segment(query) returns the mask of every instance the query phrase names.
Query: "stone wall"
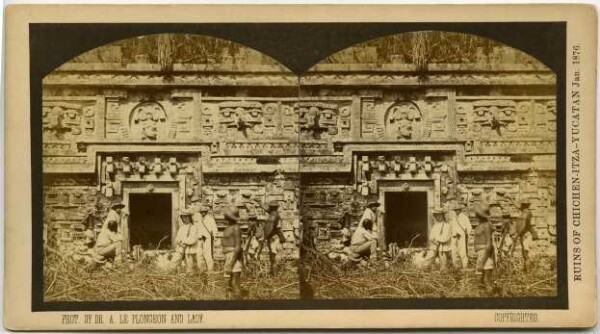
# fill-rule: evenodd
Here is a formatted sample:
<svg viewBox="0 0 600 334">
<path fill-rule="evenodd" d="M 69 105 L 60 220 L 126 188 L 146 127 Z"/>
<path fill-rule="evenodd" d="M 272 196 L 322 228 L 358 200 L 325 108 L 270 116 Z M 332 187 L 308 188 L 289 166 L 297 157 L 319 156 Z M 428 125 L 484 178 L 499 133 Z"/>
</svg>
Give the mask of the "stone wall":
<svg viewBox="0 0 600 334">
<path fill-rule="evenodd" d="M 339 241 L 341 212 L 348 209 L 356 225 L 364 204 L 370 200 L 384 201 L 385 191 L 410 191 L 418 188 L 428 193 L 428 209 L 446 205 L 451 198 L 470 206 L 481 199 L 493 205 L 492 219 L 500 226 L 503 213 L 517 214 L 511 202 L 530 200 L 541 248 L 552 253 L 556 238 L 556 124 L 555 75 L 535 60 L 527 61 L 492 46 L 488 55 L 454 63 L 432 63 L 420 72 L 411 63 L 389 55 L 381 58 L 381 47 L 356 49 L 361 56 L 340 55 L 314 67 L 308 74 L 297 77 L 276 64 L 261 62 L 260 66 L 176 63 L 168 74 L 160 72 L 151 59 L 138 59 L 118 66 L 90 56 L 62 66 L 44 78 L 42 114 L 45 210 L 61 242 L 68 243 L 80 237 L 80 225 L 95 203 L 116 199 L 127 201 L 128 192 L 166 191 L 177 195 L 175 211 L 187 206 L 194 195 L 212 208 L 219 225 L 223 226 L 222 209 L 231 203 L 240 207 L 243 222 L 252 209 L 251 201 L 280 201 L 283 231 L 286 236 L 285 256 L 296 257 L 300 222 L 314 231 L 318 249 L 326 250 Z M 120 57 L 116 49 L 107 58 Z M 363 59 L 373 59 L 387 63 L 371 63 Z"/>
</svg>

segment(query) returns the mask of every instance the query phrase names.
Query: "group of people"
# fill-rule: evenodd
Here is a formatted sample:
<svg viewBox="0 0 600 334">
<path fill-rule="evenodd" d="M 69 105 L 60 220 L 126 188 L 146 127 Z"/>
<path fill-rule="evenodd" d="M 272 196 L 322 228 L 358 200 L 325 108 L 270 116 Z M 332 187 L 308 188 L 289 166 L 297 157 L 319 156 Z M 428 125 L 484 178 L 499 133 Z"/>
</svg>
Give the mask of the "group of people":
<svg viewBox="0 0 600 334">
<path fill-rule="evenodd" d="M 258 260 L 265 245 L 269 254 L 270 274 L 274 274 L 277 250 L 273 246 L 272 241 L 276 236 L 281 244 L 286 241 L 280 227 L 281 218 L 278 212 L 279 205 L 278 201 L 271 201 L 264 206 L 259 203 L 255 203 L 255 209 L 261 208 L 267 213 L 266 221 L 259 221 L 254 209 L 248 217 L 248 234 L 245 240 L 241 229 L 239 209 L 237 206 L 230 206 L 224 211 L 223 215 L 227 224 L 223 231 L 221 241 L 222 251 L 225 259 L 223 270 L 228 288 L 236 298 L 242 296 L 241 283 L 241 274 L 243 270 L 245 259 L 245 253 L 249 253 L 252 243 L 256 244 L 257 248 L 251 252 Z M 213 272 L 212 247 L 217 228 L 214 218 L 209 214 L 206 206 L 200 205 L 199 210 L 199 216 L 187 210 L 181 213 L 181 219 L 182 225 L 178 230 L 176 237 L 176 251 L 185 258 L 186 270 L 190 274 L 194 269 L 194 260 L 200 267 L 202 258 L 206 261 L 209 273 Z"/>
<path fill-rule="evenodd" d="M 216 222 L 214 218 L 209 212 L 208 206 L 202 204 L 199 198 L 194 198 L 189 208 L 184 210 L 180 213 L 181 223 L 177 231 L 175 239 L 175 250 L 185 262 L 186 272 L 189 274 L 193 273 L 194 268 L 198 268 L 200 272 L 206 272 L 211 275 L 214 271 L 213 250 L 214 240 L 218 230 Z"/>
<path fill-rule="evenodd" d="M 221 243 L 223 253 L 225 260 L 223 271 L 229 289 L 237 296 L 242 295 L 240 280 L 246 256 L 252 256 L 256 259 L 260 259 L 263 249 L 267 249 L 269 255 L 270 273 L 274 275 L 276 258 L 278 250 L 274 245 L 275 240 L 282 244 L 286 241 L 280 226 L 281 217 L 278 212 L 279 202 L 272 201 L 265 204 L 254 202 L 248 216 L 248 232 L 245 238 L 241 230 L 239 208 L 235 206 L 227 207 L 223 215 L 227 224 L 222 234 Z M 179 224 L 175 238 L 175 266 L 185 265 L 186 274 L 190 275 L 198 268 L 200 273 L 214 274 L 215 270 L 213 255 L 214 242 L 218 229 L 215 219 L 210 212 L 210 208 L 202 203 L 200 198 L 194 197 L 191 201 L 191 205 L 180 212 Z M 125 242 L 123 235 L 123 221 L 127 215 L 124 204 L 119 202 L 112 205 L 97 236 L 92 227 L 87 230 L 85 243 L 95 256 L 94 260 L 98 263 L 119 263 L 123 261 Z M 257 214 L 258 210 L 264 210 L 267 219 L 259 220 Z"/>
<path fill-rule="evenodd" d="M 474 229 L 466 206 L 455 202 L 451 204 L 446 208 L 435 208 L 432 213 L 434 223 L 429 231 L 428 245 L 422 256 L 421 267 L 430 267 L 437 258 L 442 271 L 447 270 L 450 261 L 455 269 L 465 269 L 469 267 L 468 244 L 470 235 L 473 234 L 473 248 L 476 254 L 475 270 L 480 277 L 481 286 L 490 288 L 493 283 L 493 272 L 496 265 L 496 254 L 503 256 L 511 256 L 517 245 L 521 248 L 525 271 L 528 267 L 530 249 L 533 240 L 538 238 L 532 223 L 532 216 L 529 202 L 522 201 L 517 207 L 519 213 L 517 217 L 513 217 L 509 214 L 504 215 L 505 221 L 501 233 L 501 242 L 495 245 L 493 235 L 495 229 L 490 220 L 490 206 L 482 202 L 476 203 L 472 209 L 475 219 Z M 347 223 L 342 230 L 342 244 L 348 247 L 351 260 L 372 259 L 377 257 L 378 250 L 377 213 L 380 202 L 369 202 L 366 206 L 356 229 L 351 232 Z M 342 215 L 342 220 L 348 220 L 346 215 Z"/>
</svg>

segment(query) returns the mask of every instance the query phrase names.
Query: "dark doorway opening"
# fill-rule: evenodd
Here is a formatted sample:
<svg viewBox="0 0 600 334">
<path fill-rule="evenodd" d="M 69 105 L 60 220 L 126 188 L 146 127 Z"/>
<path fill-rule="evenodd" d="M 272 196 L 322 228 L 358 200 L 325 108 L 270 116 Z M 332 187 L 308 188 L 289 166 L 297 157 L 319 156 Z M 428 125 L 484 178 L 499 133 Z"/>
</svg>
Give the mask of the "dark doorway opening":
<svg viewBox="0 0 600 334">
<path fill-rule="evenodd" d="M 423 247 L 427 246 L 428 227 L 427 196 L 427 192 L 387 192 L 385 195 L 385 236 L 387 244 L 395 242 L 401 248 L 409 246 L 413 237 L 417 236 L 412 243 L 412 247 Z"/>
<path fill-rule="evenodd" d="M 171 249 L 172 219 L 172 209 L 171 194 L 129 194 L 130 218 L 129 224 L 130 240 L 130 246 L 141 245 L 143 249 L 149 250 L 160 249 Z"/>
</svg>

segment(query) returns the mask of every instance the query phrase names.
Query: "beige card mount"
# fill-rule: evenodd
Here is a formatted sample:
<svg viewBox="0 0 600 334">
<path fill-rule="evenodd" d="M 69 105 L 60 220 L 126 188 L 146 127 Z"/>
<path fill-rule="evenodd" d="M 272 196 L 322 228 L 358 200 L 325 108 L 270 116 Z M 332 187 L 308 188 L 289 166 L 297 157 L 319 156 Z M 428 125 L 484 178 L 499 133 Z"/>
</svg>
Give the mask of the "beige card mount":
<svg viewBox="0 0 600 334">
<path fill-rule="evenodd" d="M 597 22 L 595 8 L 583 5 L 275 6 L 199 6 L 20 5 L 6 7 L 6 81 L 5 327 L 17 330 L 272 329 L 363 328 L 510 328 L 590 327 L 596 323 L 595 210 L 595 111 Z"/>
</svg>

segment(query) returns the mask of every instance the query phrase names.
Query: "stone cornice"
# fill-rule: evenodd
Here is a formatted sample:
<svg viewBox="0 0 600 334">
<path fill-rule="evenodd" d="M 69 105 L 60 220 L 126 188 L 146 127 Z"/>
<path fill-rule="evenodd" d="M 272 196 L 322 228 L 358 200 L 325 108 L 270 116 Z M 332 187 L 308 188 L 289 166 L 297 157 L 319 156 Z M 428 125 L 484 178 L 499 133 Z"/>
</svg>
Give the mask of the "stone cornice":
<svg viewBox="0 0 600 334">
<path fill-rule="evenodd" d="M 422 75 L 410 73 L 364 73 L 308 74 L 300 77 L 290 74 L 268 74 L 234 73 L 225 74 L 209 73 L 176 73 L 170 76 L 154 73 L 148 73 L 90 72 L 86 73 L 68 72 L 56 72 L 47 76 L 43 81 L 44 86 L 64 86 L 131 87 L 153 86 L 170 87 L 221 86 L 243 87 L 248 86 L 287 87 L 304 86 L 372 86 L 376 87 L 389 86 L 463 86 L 467 85 L 500 86 L 544 85 L 551 86 L 556 84 L 555 75 L 550 72 L 515 72 L 483 73 L 479 72 L 467 73 L 461 73 L 453 72 Z"/>
</svg>

